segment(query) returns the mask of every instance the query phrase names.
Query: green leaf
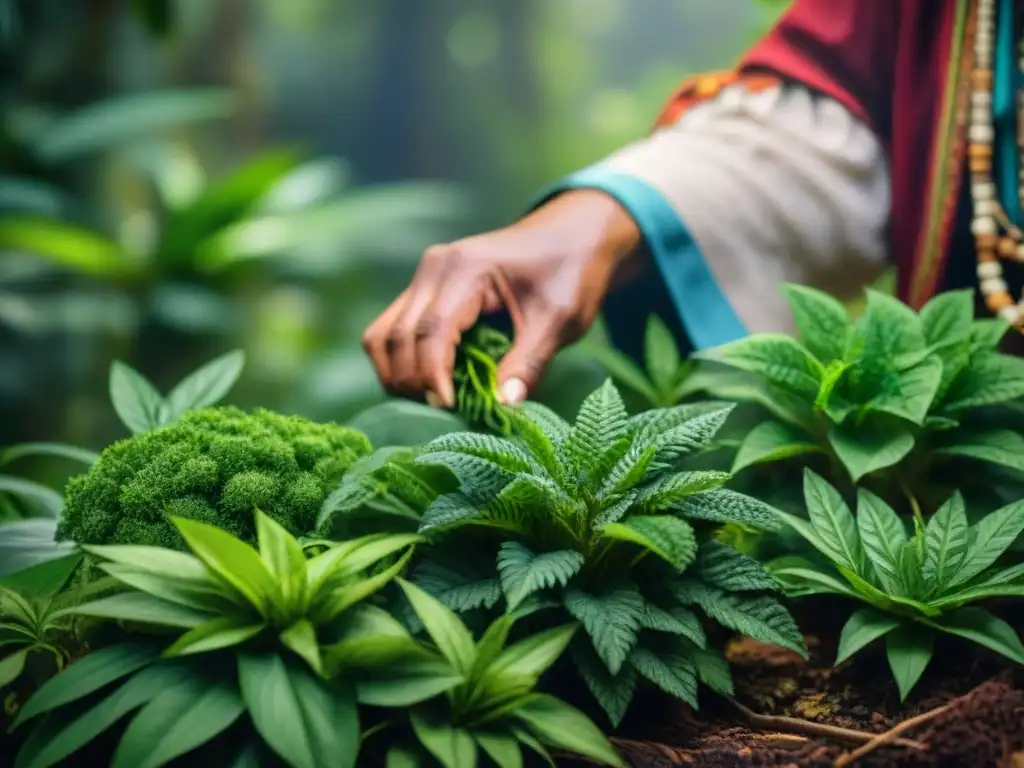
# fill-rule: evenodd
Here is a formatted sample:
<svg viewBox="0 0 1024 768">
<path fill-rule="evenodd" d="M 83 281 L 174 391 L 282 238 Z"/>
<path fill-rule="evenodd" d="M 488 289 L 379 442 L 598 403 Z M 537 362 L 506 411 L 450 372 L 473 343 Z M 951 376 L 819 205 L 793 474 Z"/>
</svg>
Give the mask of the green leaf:
<svg viewBox="0 0 1024 768">
<path fill-rule="evenodd" d="M 165 690 L 179 682 L 183 673 L 182 668 L 171 664 L 156 664 L 140 670 L 95 705 L 68 722 L 65 712 L 61 712 L 62 717 L 59 729 L 47 740 L 41 749 L 31 751 L 23 749 L 18 758 L 18 765 L 22 768 L 46 768 L 58 764 L 70 755 L 93 741 L 129 713 L 144 705 Z"/>
<path fill-rule="evenodd" d="M 62 590 L 81 561 L 82 557 L 81 553 L 75 553 L 61 558 L 44 562 L 5 577 L 0 577 L 0 587 L 5 587 L 15 592 L 26 599 L 47 600 L 53 597 Z M 3 535 L 6 535 L 6 526 L 3 530 Z"/>
<path fill-rule="evenodd" d="M 577 630 L 577 624 L 568 624 L 532 635 L 505 649 L 492 664 L 489 671 L 495 675 L 527 676 L 538 678 L 559 658 L 574 637 Z"/>
<path fill-rule="evenodd" d="M 465 682 L 466 678 L 456 673 L 448 663 L 437 657 L 427 656 L 396 661 L 372 670 L 372 674 L 358 682 L 358 701 L 363 705 L 380 707 L 403 708 L 415 705 L 445 693 Z"/>
<path fill-rule="evenodd" d="M 255 727 L 266 743 L 293 768 L 319 768 L 326 765 L 354 768 L 359 747 L 359 723 L 354 691 L 341 680 L 327 682 L 319 680 L 300 666 L 289 664 L 276 654 L 242 655 L 238 658 L 239 679 L 243 700 Z"/>
<path fill-rule="evenodd" d="M 200 613 L 207 612 L 217 613 L 237 611 L 240 605 L 247 607 L 247 603 L 230 588 L 211 575 L 202 579 L 183 577 L 176 578 L 172 573 L 155 574 L 136 567 L 115 563 L 101 563 L 98 567 L 117 581 L 150 596 Z"/>
<path fill-rule="evenodd" d="M 785 460 L 785 459 L 822 452 L 821 447 L 812 442 L 807 434 L 796 428 L 787 424 L 769 420 L 759 424 L 746 435 L 734 459 L 730 472 L 735 474 L 751 466 Z"/>
<path fill-rule="evenodd" d="M 661 433 L 650 442 L 657 449 L 655 460 L 661 462 L 672 462 L 698 452 L 708 447 L 735 407 L 730 405 L 691 418 Z M 634 441 L 640 441 L 639 434 Z M 647 447 L 645 443 L 638 444 Z"/>
<path fill-rule="evenodd" d="M 319 597 L 311 608 L 311 620 L 318 624 L 324 624 L 333 620 L 344 611 L 369 597 L 393 581 L 405 568 L 414 551 L 410 548 L 395 563 L 367 578 L 348 584 L 333 587 L 321 591 Z"/>
<path fill-rule="evenodd" d="M 857 530 L 856 522 L 849 508 L 836 489 L 811 470 L 805 468 L 804 477 L 804 494 L 812 528 L 817 540 L 823 547 L 822 552 L 840 566 L 859 574 L 862 555 L 862 549 Z"/>
<path fill-rule="evenodd" d="M 929 346 L 947 346 L 968 338 L 974 318 L 974 292 L 970 289 L 943 292 L 926 303 L 919 313 L 925 342 Z"/>
<path fill-rule="evenodd" d="M 24 648 L 13 652 L 0 660 L 0 690 L 14 682 L 22 674 L 28 655 L 32 649 L 30 648 Z"/>
<path fill-rule="evenodd" d="M 278 593 L 277 586 L 259 554 L 250 546 L 221 528 L 196 520 L 173 516 L 171 520 L 195 555 L 214 573 L 241 593 L 258 610 L 265 611 Z"/>
<path fill-rule="evenodd" d="M 476 654 L 473 639 L 469 631 L 453 612 L 417 586 L 403 579 L 396 579 L 399 585 L 425 627 L 427 632 L 439 650 L 459 674 L 468 675 L 472 669 Z"/>
<path fill-rule="evenodd" d="M 9 475 L 0 475 L 0 494 L 9 494 L 31 506 L 34 514 L 55 520 L 59 519 L 62 513 L 64 502 L 62 494 L 37 482 Z"/>
<path fill-rule="evenodd" d="M 89 466 L 93 465 L 99 458 L 98 454 L 92 451 L 74 446 L 57 443 L 39 442 L 12 445 L 0 451 L 0 465 L 8 464 L 25 457 L 40 456 L 49 456 L 62 458 Z"/>
<path fill-rule="evenodd" d="M 286 603 L 290 602 L 301 603 L 305 597 L 304 590 L 306 584 L 307 562 L 304 552 L 298 542 L 282 525 L 259 510 L 255 512 L 257 536 L 260 556 L 272 577 L 276 582 Z"/>
<path fill-rule="evenodd" d="M 556 585 L 565 586 L 568 582 L 583 566 L 584 558 L 581 553 L 571 550 L 561 550 L 538 554 L 534 553 L 524 545 L 517 542 L 506 542 L 501 545 L 497 560 L 497 565 L 509 612 L 515 610 L 528 596 L 538 591 L 555 587 Z"/>
<path fill-rule="evenodd" d="M 454 727 L 440 719 L 435 713 L 413 710 L 410 714 L 410 721 L 416 736 L 424 747 L 446 768 L 467 768 L 477 765 L 477 749 L 476 744 L 469 732 L 463 729 Z"/>
<path fill-rule="evenodd" d="M 193 677 L 185 677 L 166 689 L 146 704 L 132 720 L 125 731 L 114 755 L 110 768 L 158 768 L 202 745 L 227 729 L 242 715 L 244 708 L 237 689 L 225 682 L 207 681 Z"/>
<path fill-rule="evenodd" d="M 545 745 L 588 757 L 602 764 L 612 766 L 625 766 L 625 764 L 595 725 L 582 713 L 553 697 L 542 694 L 532 694 L 512 713 L 513 717 L 521 721 L 530 732 Z"/>
<path fill-rule="evenodd" d="M 109 392 L 112 404 L 121 421 L 132 433 L 138 434 L 160 426 L 164 400 L 161 395 L 151 382 L 129 366 L 119 361 L 114 361 L 111 366 L 109 378 Z"/>
<path fill-rule="evenodd" d="M 858 489 L 857 524 L 859 535 L 863 548 L 875 571 L 888 591 L 898 593 L 903 583 L 900 574 L 900 564 L 901 552 L 907 539 L 906 531 L 898 515 L 881 499 L 865 489 Z"/>
<path fill-rule="evenodd" d="M 727 489 L 715 489 L 694 494 L 681 499 L 672 506 L 672 510 L 684 518 L 722 523 L 737 523 L 765 531 L 774 531 L 780 527 L 778 511 L 758 499 Z"/>
<path fill-rule="evenodd" d="M 171 390 L 166 399 L 167 406 L 161 423 L 171 423 L 188 411 L 199 409 L 217 404 L 227 395 L 240 376 L 245 363 L 244 351 L 235 350 L 204 365 L 184 379 Z"/>
<path fill-rule="evenodd" d="M 1024 471 L 1024 436 L 1011 430 L 994 429 L 981 432 L 957 432 L 955 436 L 956 444 L 934 448 L 933 455 L 975 459 L 1019 471 Z"/>
<path fill-rule="evenodd" d="M 994 563 L 1014 542 L 1024 529 L 1024 501 L 1017 501 L 992 512 L 969 529 L 969 545 L 960 567 L 948 582 L 950 588 L 966 583 Z"/>
<path fill-rule="evenodd" d="M 78 547 L 70 542 L 56 542 L 57 519 L 32 518 L 3 524 L 0 539 L 0 577 L 6 577 L 40 564 L 65 558 L 75 553 Z"/>
<path fill-rule="evenodd" d="M 969 333 L 972 351 L 996 351 L 1000 343 L 1010 328 L 1010 324 L 1000 318 L 983 318 L 974 320 L 969 327 Z"/>
<path fill-rule="evenodd" d="M 188 629 L 195 627 L 212 618 L 213 614 L 156 598 L 142 592 L 128 592 L 113 595 L 70 607 L 56 613 L 55 616 L 70 614 L 130 622 Z"/>
<path fill-rule="evenodd" d="M 222 586 L 225 591 L 229 590 L 228 585 L 223 585 L 203 564 L 199 559 L 190 554 L 160 547 L 140 545 L 84 545 L 82 550 L 98 558 L 129 567 L 133 570 L 168 579 L 194 584 Z"/>
<path fill-rule="evenodd" d="M 119 279 L 139 274 L 141 264 L 124 252 L 118 243 L 101 233 L 60 220 L 25 215 L 5 217 L 0 223 L 0 250 L 7 252 L 15 251 L 30 253 L 58 267 L 99 279 Z"/>
<path fill-rule="evenodd" d="M 689 654 L 696 667 L 699 680 L 716 692 L 724 696 L 734 696 L 734 687 L 729 664 L 720 652 L 711 648 L 699 648 L 693 645 L 689 650 Z"/>
<path fill-rule="evenodd" d="M 902 620 L 895 616 L 883 613 L 873 608 L 864 608 L 853 613 L 844 625 L 840 635 L 837 655 L 834 666 L 841 664 L 866 646 L 897 628 L 902 624 Z"/>
<path fill-rule="evenodd" d="M 537 465 L 528 452 L 513 440 L 492 435 L 472 432 L 457 432 L 441 436 L 429 442 L 423 449 L 423 453 L 442 452 L 457 452 L 480 457 L 488 460 L 511 472 L 532 472 Z"/>
<path fill-rule="evenodd" d="M 921 319 L 915 311 L 894 297 L 873 289 L 865 291 L 866 309 L 858 323 L 864 334 L 864 356 L 868 365 L 886 367 L 895 359 L 905 356 L 912 356 L 925 348 L 925 340 Z"/>
<path fill-rule="evenodd" d="M 94 651 L 78 660 L 54 677 L 46 681 L 25 704 L 18 713 L 11 728 L 15 728 L 30 719 L 78 700 L 99 690 L 105 686 L 150 664 L 157 659 L 157 650 L 148 646 L 129 644 L 122 644 Z"/>
<path fill-rule="evenodd" d="M 611 380 L 607 379 L 602 386 L 586 397 L 581 406 L 575 423 L 571 429 L 565 443 L 565 453 L 568 460 L 575 466 L 588 469 L 596 468 L 604 455 L 614 444 L 625 436 L 628 415 L 620 395 Z"/>
<path fill-rule="evenodd" d="M 420 768 L 423 764 L 422 754 L 417 750 L 407 748 L 400 745 L 389 747 L 386 757 L 385 764 L 385 768 Z"/>
<path fill-rule="evenodd" d="M 697 543 L 692 526 L 684 520 L 669 516 L 636 516 L 629 518 L 625 523 L 606 523 L 600 529 L 603 536 L 615 540 L 633 543 L 661 558 L 679 571 L 685 570 L 695 559 L 697 552 Z M 582 556 L 579 563 L 582 567 Z"/>
<path fill-rule="evenodd" d="M 267 627 L 264 623 L 245 616 L 221 616 L 204 622 L 185 633 L 174 643 L 164 651 L 163 656 L 167 658 L 192 654 L 209 652 L 239 645 L 254 637 Z"/>
<path fill-rule="evenodd" d="M 886 638 L 886 646 L 888 661 L 898 688 L 901 702 L 905 700 L 922 675 L 933 656 L 934 634 L 919 625 L 906 624 L 889 632 Z"/>
<path fill-rule="evenodd" d="M 910 453 L 915 443 L 912 433 L 903 427 L 871 428 L 849 424 L 838 425 L 833 423 L 829 425 L 828 435 L 829 441 L 838 458 L 850 475 L 851 480 L 856 483 L 869 474 L 895 465 Z"/>
<path fill-rule="evenodd" d="M 628 664 L 624 665 L 616 675 L 611 674 L 604 663 L 588 643 L 575 642 L 571 647 L 570 656 L 586 686 L 607 716 L 609 721 L 613 727 L 618 727 L 625 715 L 633 698 L 637 685 L 638 676 L 635 668 Z"/>
<path fill-rule="evenodd" d="M 647 321 L 644 337 L 644 362 L 654 384 L 663 395 L 670 395 L 675 386 L 680 367 L 680 355 L 675 339 L 668 327 L 657 315 L 651 314 Z M 648 402 L 656 405 L 663 397 Z"/>
<path fill-rule="evenodd" d="M 888 370 L 883 376 L 882 383 L 864 407 L 869 411 L 882 412 L 904 419 L 918 426 L 923 424 L 932 406 L 943 378 L 943 364 L 937 356 L 928 356 L 909 367 L 897 371 Z"/>
<path fill-rule="evenodd" d="M 481 504 L 491 501 L 498 492 L 513 480 L 514 474 L 509 472 L 496 463 L 480 457 L 451 451 L 423 453 L 416 460 L 416 464 L 445 467 L 454 475 L 459 483 L 459 494 L 449 494 L 439 497 L 424 513 L 424 520 L 437 518 L 438 514 L 435 508 L 442 504 L 441 500 L 451 498 L 468 499 L 470 505 Z M 431 522 L 432 527 L 448 521 Z M 469 512 L 460 512 L 459 516 L 469 516 Z M 421 524 L 421 530 L 426 529 L 427 523 Z M 454 517 L 450 513 L 444 516 L 450 519 Z"/>
<path fill-rule="evenodd" d="M 687 497 L 706 491 L 718 489 L 731 479 L 731 475 L 725 472 L 711 471 L 697 471 L 695 472 L 680 472 L 662 476 L 653 482 L 642 487 L 637 501 L 645 511 L 654 512 L 675 509 L 678 502 Z"/>
<path fill-rule="evenodd" d="M 983 351 L 973 354 L 968 365 L 952 384 L 942 404 L 942 414 L 955 416 L 967 410 L 981 406 L 1010 401 L 1024 396 L 1024 360 L 994 351 Z"/>
<path fill-rule="evenodd" d="M 641 619 L 641 625 L 643 629 L 659 632 L 665 632 L 685 638 L 697 647 L 704 648 L 708 642 L 699 618 L 696 614 L 685 608 L 677 607 L 667 610 L 649 603 L 645 607 L 644 615 Z"/>
<path fill-rule="evenodd" d="M 586 353 L 604 367 L 608 375 L 612 377 L 618 384 L 632 391 L 638 395 L 647 403 L 653 405 L 660 403 L 660 397 L 645 373 L 633 361 L 630 357 L 607 345 L 592 344 L 586 347 Z"/>
<path fill-rule="evenodd" d="M 644 647 L 637 647 L 630 656 L 629 662 L 639 674 L 670 695 L 689 704 L 696 709 L 698 705 L 697 698 L 697 679 L 696 668 L 690 660 L 677 654 L 661 656 Z"/>
<path fill-rule="evenodd" d="M 693 571 L 696 577 L 705 583 L 729 592 L 777 590 L 779 586 L 759 561 L 738 551 L 727 544 L 713 540 L 707 540 L 700 545 L 695 566 Z"/>
<path fill-rule="evenodd" d="M 563 603 L 570 614 L 582 623 L 597 653 L 613 675 L 617 674 L 636 643 L 645 607 L 644 599 L 635 589 L 623 586 L 599 595 L 588 594 L 578 589 L 567 589 Z"/>
<path fill-rule="evenodd" d="M 1020 664 L 1024 664 L 1024 648 L 1019 635 L 1012 626 L 983 609 L 965 606 L 935 621 L 933 626 L 947 633 L 973 641 Z"/>
<path fill-rule="evenodd" d="M 302 618 L 296 621 L 289 627 L 280 633 L 279 638 L 282 643 L 310 665 L 311 669 L 318 674 L 323 675 L 323 665 L 316 630 L 310 619 Z"/>
<path fill-rule="evenodd" d="M 967 552 L 969 540 L 966 510 L 962 496 L 958 492 L 945 502 L 929 520 L 926 527 L 926 549 L 922 572 L 927 586 L 938 591 L 943 590 L 951 578 L 959 569 Z"/>
<path fill-rule="evenodd" d="M 502 734 L 474 731 L 473 736 L 477 743 L 492 761 L 500 768 L 523 768 L 523 756 L 515 737 Z"/>
<path fill-rule="evenodd" d="M 459 573 L 431 560 L 425 560 L 417 566 L 413 580 L 415 584 L 446 606 L 456 612 L 462 613 L 479 608 L 492 608 L 501 598 L 503 593 L 499 579 L 492 577 L 477 578 Z"/>
<path fill-rule="evenodd" d="M 773 333 L 763 333 L 740 339 L 695 355 L 699 359 L 710 359 L 761 376 L 767 383 L 811 401 L 816 397 L 824 371 L 820 362 L 804 347 L 789 335 Z"/>
<path fill-rule="evenodd" d="M 782 291 L 793 313 L 795 324 L 799 332 L 801 341 L 816 358 L 824 364 L 844 357 L 846 339 L 850 325 L 849 313 L 841 303 L 828 294 L 805 286 L 793 284 L 783 284 Z"/>
</svg>

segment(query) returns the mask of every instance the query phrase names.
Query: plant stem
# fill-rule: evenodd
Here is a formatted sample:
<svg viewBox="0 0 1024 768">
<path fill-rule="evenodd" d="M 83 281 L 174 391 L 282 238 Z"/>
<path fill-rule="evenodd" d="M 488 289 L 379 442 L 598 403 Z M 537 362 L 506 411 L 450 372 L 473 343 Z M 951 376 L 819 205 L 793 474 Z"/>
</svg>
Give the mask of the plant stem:
<svg viewBox="0 0 1024 768">
<path fill-rule="evenodd" d="M 912 513 L 915 519 L 923 525 L 924 519 L 920 505 L 916 497 L 908 484 L 903 478 L 899 482 L 901 490 L 906 498 L 911 508 Z"/>
<path fill-rule="evenodd" d="M 950 709 L 953 703 L 949 703 L 901 722 L 889 730 L 876 736 L 853 751 L 839 756 L 834 763 L 835 768 L 842 768 L 848 764 L 863 757 L 879 748 L 896 742 L 899 735 L 932 719 Z"/>
</svg>

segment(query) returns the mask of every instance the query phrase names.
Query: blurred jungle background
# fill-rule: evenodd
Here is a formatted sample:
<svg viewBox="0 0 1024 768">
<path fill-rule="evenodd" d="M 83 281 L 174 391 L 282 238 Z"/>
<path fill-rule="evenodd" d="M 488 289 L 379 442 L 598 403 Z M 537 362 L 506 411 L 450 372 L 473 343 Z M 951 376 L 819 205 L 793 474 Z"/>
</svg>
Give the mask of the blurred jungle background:
<svg viewBox="0 0 1024 768">
<path fill-rule="evenodd" d="M 122 436 L 107 396 L 107 368 L 114 357 L 138 368 L 164 390 L 203 361 L 238 346 L 247 352 L 247 368 L 230 401 L 339 421 L 384 397 L 359 346 L 362 329 L 406 283 L 424 246 L 509 221 L 543 185 L 644 134 L 674 85 L 690 73 L 729 66 L 787 5 L 773 0 L 70 0 L 0 0 L 0 444 L 55 439 L 97 449 Z M 548 398 L 567 410 L 603 376 L 593 363 L 569 351 L 547 381 Z"/>
</svg>

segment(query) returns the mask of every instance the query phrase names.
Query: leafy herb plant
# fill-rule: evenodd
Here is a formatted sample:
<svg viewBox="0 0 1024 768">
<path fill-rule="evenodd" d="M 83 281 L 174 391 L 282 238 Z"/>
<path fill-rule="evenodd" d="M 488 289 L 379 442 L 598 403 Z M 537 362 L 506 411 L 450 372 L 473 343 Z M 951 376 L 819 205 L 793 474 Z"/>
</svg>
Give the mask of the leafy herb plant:
<svg viewBox="0 0 1024 768">
<path fill-rule="evenodd" d="M 1012 627 L 989 612 L 969 604 L 994 597 L 1024 597 L 1024 564 L 1002 568 L 995 564 L 1024 529 L 1024 502 L 1011 503 L 969 526 L 962 497 L 953 495 L 926 523 L 915 517 L 912 534 L 889 505 L 867 490 L 860 489 L 855 517 L 835 488 L 807 469 L 804 484 L 809 520 L 780 512 L 781 517 L 829 561 L 826 566 L 800 557 L 785 557 L 771 563 L 768 568 L 792 597 L 816 594 L 834 594 L 858 600 L 869 606 L 853 613 L 841 633 L 837 665 L 876 640 L 885 637 L 888 660 L 902 700 L 906 698 L 931 660 L 937 632 L 966 638 L 1024 665 L 1024 645 Z"/>
<path fill-rule="evenodd" d="M 259 737 L 248 736 L 244 743 L 265 745 L 292 766 L 354 765 L 360 740 L 355 685 L 340 674 L 343 659 L 351 659 L 354 643 L 375 644 L 376 638 L 358 632 L 381 612 L 365 601 L 391 581 L 404 566 L 418 537 L 379 535 L 337 544 L 308 560 L 297 540 L 267 515 L 255 513 L 260 552 L 215 526 L 189 519 L 172 519 L 193 554 L 146 546 L 85 546 L 87 553 L 105 561 L 98 567 L 125 587 L 125 591 L 66 609 L 65 614 L 123 622 L 132 625 L 187 630 L 171 644 L 144 641 L 115 645 L 91 653 L 43 685 L 20 711 L 16 726 L 50 712 L 25 741 L 17 765 L 44 768 L 58 763 L 134 712 L 114 752 L 112 766 L 161 766 L 220 737 L 246 713 Z M 404 548 L 405 555 L 387 568 L 367 577 L 364 570 Z"/>
<path fill-rule="evenodd" d="M 507 611 L 518 615 L 549 610 L 581 621 L 585 633 L 573 646 L 573 654 L 586 683 L 615 724 L 625 713 L 639 677 L 645 677 L 675 696 L 696 705 L 697 678 L 720 691 L 730 691 L 731 682 L 724 660 L 709 646 L 695 607 L 720 624 L 761 640 L 803 652 L 802 639 L 789 613 L 770 595 L 777 586 L 757 562 L 709 536 L 715 527 L 730 521 L 768 529 L 779 526 L 773 510 L 756 500 L 723 488 L 728 474 L 682 470 L 682 462 L 707 446 L 731 410 L 716 404 L 687 405 L 649 411 L 630 418 L 616 388 L 610 380 L 587 398 L 572 426 L 542 406 L 530 402 L 514 412 L 511 438 L 456 432 L 428 443 L 417 462 L 446 468 L 459 480 L 459 490 L 439 496 L 424 513 L 420 530 L 462 556 L 425 562 L 416 572 L 418 583 L 455 610 L 466 611 L 504 601 Z M 473 534 L 490 533 L 495 558 L 481 573 L 465 574 L 467 556 L 482 545 Z"/>
<path fill-rule="evenodd" d="M 446 768 L 474 768 L 482 755 L 498 766 L 520 766 L 524 763 L 523 748 L 536 753 L 552 764 L 549 747 L 580 754 L 600 764 L 615 766 L 624 764 L 595 725 L 584 714 L 555 698 L 534 690 L 541 675 L 561 656 L 577 629 L 575 622 L 527 637 L 511 645 L 507 645 L 514 618 L 505 615 L 493 622 L 478 642 L 454 613 L 414 584 L 399 580 L 405 594 L 445 664 L 436 666 L 434 673 L 410 675 L 424 663 L 415 657 L 392 663 L 366 676 L 359 686 L 360 703 L 393 708 L 385 715 L 399 715 L 399 734 L 391 721 L 376 732 L 389 742 L 387 765 L 428 765 L 431 757 Z M 420 680 L 429 685 L 434 678 L 448 679 L 454 669 L 459 683 L 435 697 L 422 700 Z M 410 710 L 394 709 L 413 705 Z"/>
<path fill-rule="evenodd" d="M 826 453 L 852 482 L 885 470 L 898 484 L 916 491 L 928 483 L 928 471 L 945 458 L 966 458 L 1024 471 L 1024 437 L 1003 429 L 979 429 L 972 421 L 972 413 L 982 406 L 1004 403 L 1024 395 L 1024 360 L 1000 353 L 996 347 L 1008 327 L 1002 320 L 974 320 L 972 291 L 954 291 L 937 296 L 918 313 L 888 295 L 868 290 L 865 313 L 854 322 L 838 300 L 805 286 L 784 286 L 799 332 L 799 340 L 783 334 L 757 334 L 705 352 L 701 356 L 753 374 L 759 379 L 738 396 L 764 404 L 775 416 L 750 432 L 736 455 L 732 471 L 792 457 Z"/>
</svg>

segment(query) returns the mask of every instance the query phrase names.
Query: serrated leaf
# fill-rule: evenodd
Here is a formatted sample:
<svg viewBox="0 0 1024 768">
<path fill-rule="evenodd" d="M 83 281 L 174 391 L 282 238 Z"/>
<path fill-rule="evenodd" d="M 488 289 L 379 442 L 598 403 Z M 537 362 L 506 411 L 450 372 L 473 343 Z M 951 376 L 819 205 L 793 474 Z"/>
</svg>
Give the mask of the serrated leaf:
<svg viewBox="0 0 1024 768">
<path fill-rule="evenodd" d="M 722 523 L 737 523 L 761 530 L 768 531 L 776 530 L 781 526 L 777 510 L 750 496 L 726 489 L 716 489 L 695 494 L 681 499 L 673 505 L 672 509 L 684 518 Z"/>
<path fill-rule="evenodd" d="M 965 506 L 961 495 L 956 493 L 942 505 L 939 509 L 929 520 L 926 527 L 926 551 L 923 566 L 923 575 L 927 586 L 937 591 L 943 590 L 950 579 L 958 570 L 968 549 L 968 523 Z"/>
<path fill-rule="evenodd" d="M 532 471 L 536 464 L 525 450 L 512 440 L 491 435 L 472 432 L 454 432 L 434 439 L 423 448 L 424 453 L 441 453 L 454 452 L 483 458 L 510 472 L 525 472 Z"/>
<path fill-rule="evenodd" d="M 824 546 L 826 555 L 840 566 L 856 573 L 859 572 L 862 551 L 855 520 L 849 508 L 836 489 L 819 476 L 807 468 L 804 473 L 804 494 L 811 525 L 817 537 Z"/>
<path fill-rule="evenodd" d="M 881 499 L 865 489 L 859 489 L 856 520 L 859 536 L 863 549 L 874 568 L 874 571 L 888 591 L 899 594 L 903 583 L 900 574 L 900 561 L 902 549 L 907 539 L 906 531 L 898 515 Z"/>
<path fill-rule="evenodd" d="M 901 702 L 905 700 L 920 678 L 932 658 L 934 643 L 934 635 L 918 625 L 908 624 L 892 630 L 886 637 L 886 648 L 889 664 L 897 684 Z"/>
<path fill-rule="evenodd" d="M 696 667 L 689 659 L 677 654 L 661 656 L 644 647 L 637 647 L 630 656 L 629 663 L 642 676 L 670 695 L 689 704 L 694 708 L 698 708 L 697 695 L 697 680 Z"/>
<path fill-rule="evenodd" d="M 586 686 L 606 714 L 613 727 L 618 727 L 626 713 L 635 693 L 637 682 L 636 670 L 631 665 L 624 665 L 615 676 L 610 673 L 604 663 L 588 643 L 577 641 L 570 647 L 570 656 Z"/>
<path fill-rule="evenodd" d="M 898 617 L 884 613 L 873 608 L 864 608 L 853 613 L 844 625 L 840 635 L 837 656 L 833 666 L 837 666 L 874 641 L 884 636 L 899 626 L 903 621 Z"/>
<path fill-rule="evenodd" d="M 568 435 L 565 445 L 566 458 L 574 465 L 586 469 L 594 469 L 606 452 L 625 436 L 628 417 L 624 404 L 611 379 L 607 379 L 602 386 L 588 396 L 581 406 L 575 422 Z"/>
<path fill-rule="evenodd" d="M 716 471 L 698 471 L 696 472 L 681 472 L 661 477 L 654 482 L 641 488 L 637 501 L 644 510 L 653 512 L 674 509 L 681 500 L 692 495 L 719 488 L 732 478 L 728 473 Z"/>
<path fill-rule="evenodd" d="M 872 428 L 847 423 L 840 425 L 834 423 L 829 425 L 828 435 L 829 441 L 837 457 L 849 474 L 854 484 L 869 474 L 893 466 L 907 456 L 914 447 L 915 441 L 911 431 L 902 427 Z"/>
<path fill-rule="evenodd" d="M 509 611 L 515 610 L 528 596 L 540 590 L 553 588 L 557 585 L 564 587 L 574 575 L 583 567 L 584 557 L 581 553 L 571 550 L 562 550 L 537 554 L 519 542 L 506 542 L 501 545 L 497 560 L 497 566 Z"/>
<path fill-rule="evenodd" d="M 759 561 L 736 550 L 727 544 L 712 539 L 701 543 L 693 571 L 696 577 L 705 583 L 729 592 L 777 590 L 779 586 Z"/>
<path fill-rule="evenodd" d="M 662 433 L 653 439 L 651 443 L 656 449 L 655 460 L 661 462 L 672 462 L 705 449 L 719 431 L 735 407 L 731 405 L 695 417 L 676 426 Z"/>
<path fill-rule="evenodd" d="M 564 598 L 564 604 L 569 614 L 580 621 L 590 638 L 595 650 L 612 675 L 617 674 L 636 643 L 644 612 L 645 602 L 639 592 L 632 588 L 621 586 L 599 595 L 589 594 L 578 589 L 567 589 Z"/>
<path fill-rule="evenodd" d="M 934 402 L 943 378 L 943 363 L 935 354 L 925 357 L 911 366 L 902 369 L 888 370 L 881 376 L 880 383 L 876 385 L 874 395 L 864 406 L 866 410 L 885 413 L 904 419 L 916 425 L 923 424 Z"/>
<path fill-rule="evenodd" d="M 696 539 L 692 526 L 684 520 L 670 516 L 644 516 L 636 515 L 621 523 L 608 523 L 600 527 L 601 534 L 613 540 L 631 542 L 656 555 L 680 572 L 686 569 L 695 558 L 697 553 Z"/>
<path fill-rule="evenodd" d="M 793 426 L 780 422 L 768 420 L 759 424 L 746 435 L 735 457 L 730 472 L 735 474 L 751 466 L 785 460 L 785 459 L 822 452 L 821 447 L 814 443 L 806 433 Z"/>
<path fill-rule="evenodd" d="M 483 458 L 450 451 L 440 451 L 420 455 L 416 460 L 417 464 L 433 465 L 445 467 L 455 476 L 459 483 L 459 492 L 473 502 L 478 503 L 489 501 L 506 485 L 514 479 L 514 474 L 509 472 L 496 463 Z"/>
<path fill-rule="evenodd" d="M 724 696 L 733 696 L 734 692 L 733 682 L 729 664 L 719 651 L 712 648 L 700 648 L 692 646 L 688 649 L 689 654 L 695 665 L 699 680 L 716 692 Z"/>
<path fill-rule="evenodd" d="M 533 401 L 527 401 L 518 406 L 517 411 L 539 427 L 555 445 L 560 444 L 567 440 L 571 427 L 568 422 L 548 407 Z"/>
<path fill-rule="evenodd" d="M 681 607 L 676 607 L 671 610 L 666 610 L 649 603 L 645 607 L 645 611 L 641 619 L 641 625 L 643 629 L 659 632 L 664 632 L 686 638 L 697 647 L 704 648 L 707 644 L 707 639 L 699 618 L 696 614 L 689 610 Z"/>
<path fill-rule="evenodd" d="M 244 367 L 245 361 L 244 351 L 235 350 L 204 365 L 189 375 L 172 389 L 166 399 L 166 407 L 161 422 L 166 424 L 175 421 L 188 411 L 215 405 L 225 397 L 237 381 Z"/>
<path fill-rule="evenodd" d="M 731 403 L 721 402 L 698 402 L 648 410 L 631 417 L 627 423 L 627 430 L 633 437 L 635 445 L 652 445 L 656 437 L 698 417 L 718 412 L 731 407 Z"/>
<path fill-rule="evenodd" d="M 493 608 L 503 595 L 499 578 L 488 576 L 472 577 L 452 570 L 436 562 L 427 560 L 417 566 L 413 579 L 414 583 L 450 609 L 462 613 L 479 608 Z"/>
<path fill-rule="evenodd" d="M 696 357 L 711 359 L 760 376 L 768 383 L 783 390 L 811 400 L 817 395 L 824 370 L 820 362 L 803 346 L 795 339 L 788 335 L 775 333 L 763 333 L 737 340 L 696 355 Z"/>
<path fill-rule="evenodd" d="M 806 286 L 791 284 L 784 284 L 781 289 L 793 314 L 795 324 L 803 344 L 823 364 L 843 357 L 846 337 L 850 324 L 849 313 L 841 303 L 828 294 Z"/>
<path fill-rule="evenodd" d="M 471 522 L 481 517 L 481 510 L 479 505 L 461 492 L 456 492 L 442 495 L 436 498 L 423 513 L 418 530 L 422 533 L 432 530 L 452 527 Z"/>
</svg>

